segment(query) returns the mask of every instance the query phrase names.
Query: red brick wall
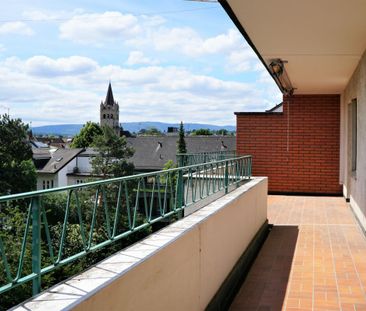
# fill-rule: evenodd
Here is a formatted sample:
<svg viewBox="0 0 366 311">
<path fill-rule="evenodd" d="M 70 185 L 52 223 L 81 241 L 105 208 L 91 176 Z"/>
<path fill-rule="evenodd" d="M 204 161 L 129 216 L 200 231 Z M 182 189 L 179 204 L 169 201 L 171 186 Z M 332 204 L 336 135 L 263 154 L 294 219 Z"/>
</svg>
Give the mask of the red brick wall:
<svg viewBox="0 0 366 311">
<path fill-rule="evenodd" d="M 340 95 L 295 95 L 290 97 L 284 97 L 283 113 L 237 113 L 237 149 L 240 154 L 251 154 L 253 158 L 253 176 L 269 176 L 269 192 L 336 194 L 342 193 L 339 183 L 339 154 L 340 132 Z"/>
</svg>

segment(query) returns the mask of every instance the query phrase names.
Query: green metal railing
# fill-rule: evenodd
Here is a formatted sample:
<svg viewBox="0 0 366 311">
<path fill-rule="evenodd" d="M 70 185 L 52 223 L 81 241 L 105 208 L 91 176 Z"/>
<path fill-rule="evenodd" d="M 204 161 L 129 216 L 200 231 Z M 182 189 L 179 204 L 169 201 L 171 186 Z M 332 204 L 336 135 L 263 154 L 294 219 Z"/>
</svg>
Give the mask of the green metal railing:
<svg viewBox="0 0 366 311">
<path fill-rule="evenodd" d="M 198 164 L 156 172 L 98 181 L 70 186 L 5 196 L 0 197 L 0 259 L 0 281 L 0 294 L 29 281 L 33 282 L 33 295 L 41 291 L 41 276 L 111 244 L 133 233 L 172 216 L 181 213 L 184 209 L 217 192 L 227 193 L 229 189 L 237 187 L 251 176 L 251 156 L 242 156 L 235 158 Z M 103 232 L 104 240 L 96 239 L 97 232 Z M 69 241 L 71 232 L 75 233 L 78 239 Z M 69 253 L 71 244 L 75 248 L 74 253 Z M 19 219 L 18 211 L 24 218 Z"/>
<path fill-rule="evenodd" d="M 177 156 L 177 162 L 178 166 L 185 166 L 198 164 L 221 160 L 228 159 L 236 157 L 236 150 L 227 150 L 223 151 L 208 152 L 196 153 L 179 153 L 175 156 Z"/>
</svg>

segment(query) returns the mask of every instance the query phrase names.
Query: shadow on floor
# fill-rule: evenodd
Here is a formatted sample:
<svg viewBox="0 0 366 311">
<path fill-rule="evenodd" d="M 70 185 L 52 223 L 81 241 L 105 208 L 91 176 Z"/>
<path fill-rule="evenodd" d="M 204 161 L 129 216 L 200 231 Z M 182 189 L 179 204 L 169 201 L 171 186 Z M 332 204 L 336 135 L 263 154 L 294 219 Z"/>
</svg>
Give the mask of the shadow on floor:
<svg viewBox="0 0 366 311">
<path fill-rule="evenodd" d="M 240 310 L 250 311 L 251 310 L 265 310 L 272 311 L 281 310 L 285 299 L 286 292 L 288 281 L 290 277 L 291 268 L 298 236 L 298 226 L 274 226 L 269 235 L 251 268 L 249 273 L 239 292 L 235 298 L 230 308 L 231 311 Z"/>
</svg>

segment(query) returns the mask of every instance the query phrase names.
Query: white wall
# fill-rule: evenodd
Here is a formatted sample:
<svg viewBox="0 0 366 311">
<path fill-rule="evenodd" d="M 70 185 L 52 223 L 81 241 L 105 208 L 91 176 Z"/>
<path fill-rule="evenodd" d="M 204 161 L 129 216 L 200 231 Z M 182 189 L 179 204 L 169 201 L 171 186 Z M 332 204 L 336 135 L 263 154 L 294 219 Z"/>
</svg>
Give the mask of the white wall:
<svg viewBox="0 0 366 311">
<path fill-rule="evenodd" d="M 43 181 L 47 182 L 48 180 L 51 188 L 51 183 L 53 180 L 53 188 L 58 187 L 58 179 L 56 174 L 44 174 L 38 173 L 37 176 L 37 190 L 43 190 Z"/>
<path fill-rule="evenodd" d="M 69 173 L 73 171 L 73 169 L 76 165 L 76 160 L 75 158 L 72 160 L 65 166 L 60 170 L 58 171 L 57 175 L 58 183 L 58 187 L 63 187 L 68 185 L 68 180 L 67 173 Z"/>
<path fill-rule="evenodd" d="M 79 167 L 79 172 L 90 173 L 92 170 L 91 162 L 91 158 L 89 157 L 79 156 L 76 158 L 77 164 L 78 169 Z"/>
<path fill-rule="evenodd" d="M 343 147 L 343 160 L 344 174 L 343 178 L 345 195 L 350 198 L 350 202 L 353 209 L 358 218 L 365 230 L 366 230 L 366 52 L 365 52 L 342 95 L 342 110 L 344 115 L 343 119 L 345 123 L 342 128 L 343 132 L 341 136 L 344 142 Z M 357 100 L 357 170 L 355 175 L 351 171 L 351 127 L 348 106 L 355 97 Z"/>
</svg>

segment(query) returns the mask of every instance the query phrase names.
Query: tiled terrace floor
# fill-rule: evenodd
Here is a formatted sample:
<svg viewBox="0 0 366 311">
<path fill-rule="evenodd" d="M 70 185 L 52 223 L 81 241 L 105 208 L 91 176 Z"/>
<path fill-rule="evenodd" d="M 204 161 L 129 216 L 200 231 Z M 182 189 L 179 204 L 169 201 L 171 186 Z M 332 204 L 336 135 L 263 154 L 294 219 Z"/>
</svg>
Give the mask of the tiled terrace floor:
<svg viewBox="0 0 366 311">
<path fill-rule="evenodd" d="M 366 310 L 366 240 L 357 223 L 350 209 L 343 198 L 327 197 L 273 196 L 269 196 L 268 217 L 270 223 L 274 226 L 267 239 L 231 307 L 230 311 L 245 310 L 356 310 Z"/>
</svg>

